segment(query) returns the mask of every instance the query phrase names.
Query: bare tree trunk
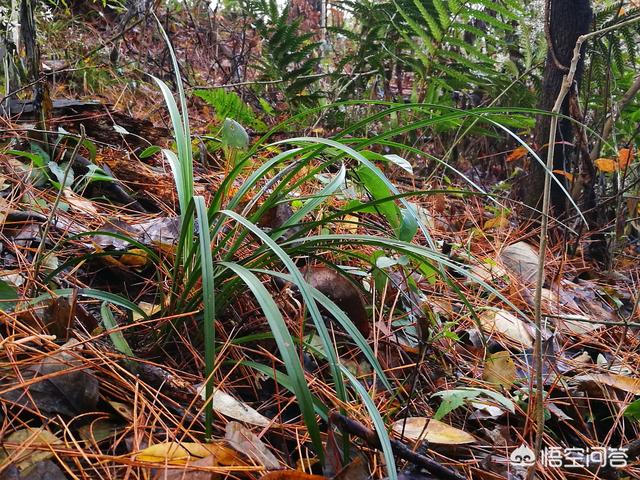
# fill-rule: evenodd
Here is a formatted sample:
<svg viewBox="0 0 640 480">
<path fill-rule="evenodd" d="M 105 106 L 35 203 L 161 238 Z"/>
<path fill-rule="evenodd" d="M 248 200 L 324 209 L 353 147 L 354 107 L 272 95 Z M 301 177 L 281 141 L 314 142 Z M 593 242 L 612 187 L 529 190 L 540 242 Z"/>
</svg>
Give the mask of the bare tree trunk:
<svg viewBox="0 0 640 480">
<path fill-rule="evenodd" d="M 47 151 L 49 147 L 48 138 L 48 121 L 52 107 L 47 80 L 40 75 L 41 65 L 40 49 L 37 43 L 37 38 L 35 16 L 36 0 L 22 0 L 20 7 L 20 33 L 21 49 L 24 49 L 27 78 L 27 81 L 33 85 L 33 102 L 37 119 L 36 130 L 34 137 L 42 143 L 43 148 Z"/>
<path fill-rule="evenodd" d="M 8 107 L 10 100 L 16 96 L 16 92 L 20 89 L 21 81 L 18 65 L 16 63 L 18 57 L 17 52 L 17 46 L 19 42 L 19 29 L 16 27 L 19 23 L 19 10 L 20 12 L 19 0 L 12 0 L 10 6 L 10 11 L 5 24 L 0 24 L 0 28 L 2 31 L 0 42 L 0 57 L 2 73 L 4 78 L 2 93 L 0 97 L 0 115 L 8 114 Z"/>
<path fill-rule="evenodd" d="M 578 37 L 589 32 L 592 19 L 590 0 L 547 0 L 547 35 L 548 47 L 543 79 L 542 90 L 538 108 L 550 112 L 560 90 L 563 78 L 571 62 L 572 52 Z M 554 152 L 554 170 L 568 171 L 573 142 L 574 133 L 571 121 L 560 119 Z M 541 205 L 545 171 L 544 167 L 532 159 L 526 180 L 526 187 L 522 193 L 523 200 L 527 205 L 539 209 Z M 549 136 L 550 116 L 542 115 L 538 117 L 534 141 L 540 158 L 546 158 L 547 145 Z M 557 184 L 553 182 L 551 195 L 553 211 L 556 216 L 562 216 L 566 210 L 566 196 Z M 583 62 L 581 58 L 575 78 L 574 95 L 582 76 Z M 570 116 L 569 106 L 570 94 L 563 103 L 561 113 Z M 565 186 L 567 178 L 556 173 L 556 178 Z"/>
</svg>

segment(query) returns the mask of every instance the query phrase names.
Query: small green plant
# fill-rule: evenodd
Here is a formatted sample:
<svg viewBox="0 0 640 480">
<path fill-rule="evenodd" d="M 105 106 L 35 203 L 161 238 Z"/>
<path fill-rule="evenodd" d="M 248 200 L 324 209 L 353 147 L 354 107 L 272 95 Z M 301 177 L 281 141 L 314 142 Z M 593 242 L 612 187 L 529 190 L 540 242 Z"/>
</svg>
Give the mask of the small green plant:
<svg viewBox="0 0 640 480">
<path fill-rule="evenodd" d="M 243 102 L 239 95 L 234 92 L 228 92 L 221 88 L 213 88 L 215 89 L 197 90 L 193 94 L 202 99 L 209 105 L 214 108 L 216 119 L 220 124 L 229 118 L 249 128 L 251 128 L 259 132 L 263 132 L 267 129 L 265 123 L 256 117 L 256 115 L 249 105 Z"/>
</svg>

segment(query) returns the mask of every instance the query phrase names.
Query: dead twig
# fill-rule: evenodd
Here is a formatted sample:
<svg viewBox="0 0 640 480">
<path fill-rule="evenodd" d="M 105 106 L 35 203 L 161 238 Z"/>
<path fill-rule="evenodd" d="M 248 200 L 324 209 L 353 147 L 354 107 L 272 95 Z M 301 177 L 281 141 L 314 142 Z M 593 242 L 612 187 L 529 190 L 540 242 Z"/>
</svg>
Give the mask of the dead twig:
<svg viewBox="0 0 640 480">
<path fill-rule="evenodd" d="M 393 452 L 399 457 L 412 463 L 417 466 L 422 468 L 435 475 L 442 480 L 464 480 L 465 477 L 433 460 L 425 456 L 413 451 L 401 442 L 391 439 L 390 441 Z M 372 448 L 381 449 L 381 445 L 378 436 L 376 432 L 353 420 L 336 412 L 330 413 L 330 421 L 337 426 L 349 434 L 354 435 L 362 439 Z"/>
</svg>

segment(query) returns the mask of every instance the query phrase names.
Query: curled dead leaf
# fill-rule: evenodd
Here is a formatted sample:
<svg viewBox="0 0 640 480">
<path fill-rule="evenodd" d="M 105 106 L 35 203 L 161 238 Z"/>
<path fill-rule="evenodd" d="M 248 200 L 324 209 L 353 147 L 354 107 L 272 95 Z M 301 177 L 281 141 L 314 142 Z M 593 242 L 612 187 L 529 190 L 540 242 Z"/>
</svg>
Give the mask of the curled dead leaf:
<svg viewBox="0 0 640 480">
<path fill-rule="evenodd" d="M 211 401 L 213 410 L 214 410 L 228 417 L 250 424 L 264 427 L 270 425 L 270 420 L 251 407 L 233 397 L 220 389 L 215 389 L 213 393 Z M 201 387 L 200 392 L 201 398 L 206 402 L 206 398 L 204 386 Z"/>
<path fill-rule="evenodd" d="M 250 430 L 242 425 L 238 422 L 229 422 L 225 428 L 225 438 L 236 450 L 268 469 L 276 469 L 280 467 L 280 462 L 261 440 Z"/>
<path fill-rule="evenodd" d="M 608 373 L 610 374 L 590 374 L 574 377 L 576 380 L 585 382 L 594 382 L 598 384 L 605 385 L 636 395 L 640 395 L 640 379 L 622 375 Z"/>
<path fill-rule="evenodd" d="M 538 254 L 537 250 L 526 242 L 517 242 L 504 248 L 500 254 L 499 257 L 504 266 L 520 279 L 521 283 L 528 284 L 534 281 L 537 275 L 538 269 Z"/>
</svg>

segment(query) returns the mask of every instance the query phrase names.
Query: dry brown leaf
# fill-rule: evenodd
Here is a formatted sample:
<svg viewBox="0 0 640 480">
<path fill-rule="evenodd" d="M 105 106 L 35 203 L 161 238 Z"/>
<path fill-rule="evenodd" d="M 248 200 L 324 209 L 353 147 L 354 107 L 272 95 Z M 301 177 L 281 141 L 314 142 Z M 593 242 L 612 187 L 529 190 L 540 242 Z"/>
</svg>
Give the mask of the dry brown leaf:
<svg viewBox="0 0 640 480">
<path fill-rule="evenodd" d="M 636 395 L 640 395 L 640 379 L 629 377 L 624 375 L 614 374 L 588 374 L 575 377 L 576 380 L 591 381 L 609 386 Z"/>
<path fill-rule="evenodd" d="M 212 455 L 210 456 L 195 460 L 181 468 L 163 469 L 158 469 L 158 473 L 154 478 L 154 480 L 217 480 L 227 477 L 215 472 L 191 469 L 191 467 L 217 467 L 218 465 L 216 457 Z"/>
<path fill-rule="evenodd" d="M 604 173 L 612 173 L 618 170 L 619 167 L 617 162 L 615 160 L 607 158 L 599 158 L 594 161 L 594 165 L 595 165 L 597 169 Z"/>
<path fill-rule="evenodd" d="M 280 468 L 280 463 L 273 453 L 267 447 L 252 431 L 237 422 L 229 422 L 225 427 L 225 439 L 238 451 L 259 464 L 270 470 Z"/>
<path fill-rule="evenodd" d="M 506 159 L 507 162 L 512 162 L 520 159 L 527 155 L 528 151 L 526 147 L 522 146 L 521 146 L 510 152 Z"/>
<path fill-rule="evenodd" d="M 493 261 L 486 260 L 479 263 L 474 263 L 469 270 L 470 274 L 487 283 L 490 283 L 497 279 L 503 278 L 508 276 L 508 272 L 501 266 Z M 452 307 L 449 305 L 444 310 L 445 313 L 450 312 Z M 471 277 L 468 281 L 474 281 Z"/>
<path fill-rule="evenodd" d="M 538 269 L 538 254 L 537 250 L 526 242 L 517 242 L 504 248 L 500 254 L 499 257 L 504 266 L 519 278 L 523 284 L 528 284 L 536 280 Z"/>
<path fill-rule="evenodd" d="M 533 348 L 533 339 L 524 322 L 506 310 L 487 310 L 479 316 L 480 322 L 485 330 L 490 334 L 498 332 L 525 348 Z"/>
<path fill-rule="evenodd" d="M 250 424 L 264 427 L 270 424 L 270 420 L 251 407 L 233 397 L 220 389 L 215 389 L 213 393 L 211 401 L 213 410 L 214 410 L 228 417 Z M 201 398 L 206 401 L 205 389 L 203 385 L 200 391 Z"/>
<path fill-rule="evenodd" d="M 27 427 L 14 432 L 5 437 L 2 443 L 3 449 L 0 449 L 0 465 L 5 465 L 9 463 L 13 463 L 22 472 L 39 462 L 53 457 L 53 451 L 44 449 L 41 446 L 50 446 L 63 443 L 58 438 L 47 430 Z"/>
<path fill-rule="evenodd" d="M 0 197 L 0 225 L 3 225 L 6 219 L 6 216 L 9 209 L 9 205 L 7 201 L 6 201 L 4 197 Z"/>
<path fill-rule="evenodd" d="M 356 456 L 353 461 L 340 470 L 333 478 L 333 480 L 366 480 L 370 478 L 369 470 L 362 456 Z"/>
<path fill-rule="evenodd" d="M 483 380 L 503 387 L 509 390 L 517 378 L 517 372 L 515 363 L 508 351 L 500 351 L 495 353 L 488 355 L 485 362 L 483 374 Z"/>
<path fill-rule="evenodd" d="M 396 433 L 414 441 L 425 440 L 428 442 L 446 445 L 455 445 L 471 443 L 475 442 L 475 438 L 470 434 L 464 431 L 448 425 L 443 422 L 425 417 L 410 417 L 405 419 L 399 420 L 393 423 L 392 430 Z"/>
<path fill-rule="evenodd" d="M 95 206 L 93 202 L 87 199 L 80 196 L 74 192 L 69 188 L 65 188 L 63 192 L 66 202 L 70 205 L 73 210 L 93 216 L 98 216 L 98 211 Z"/>
<path fill-rule="evenodd" d="M 328 480 L 328 477 L 326 477 L 319 475 L 308 474 L 300 471 L 294 470 L 283 470 L 277 471 L 270 472 L 262 476 L 259 480 Z"/>
</svg>

